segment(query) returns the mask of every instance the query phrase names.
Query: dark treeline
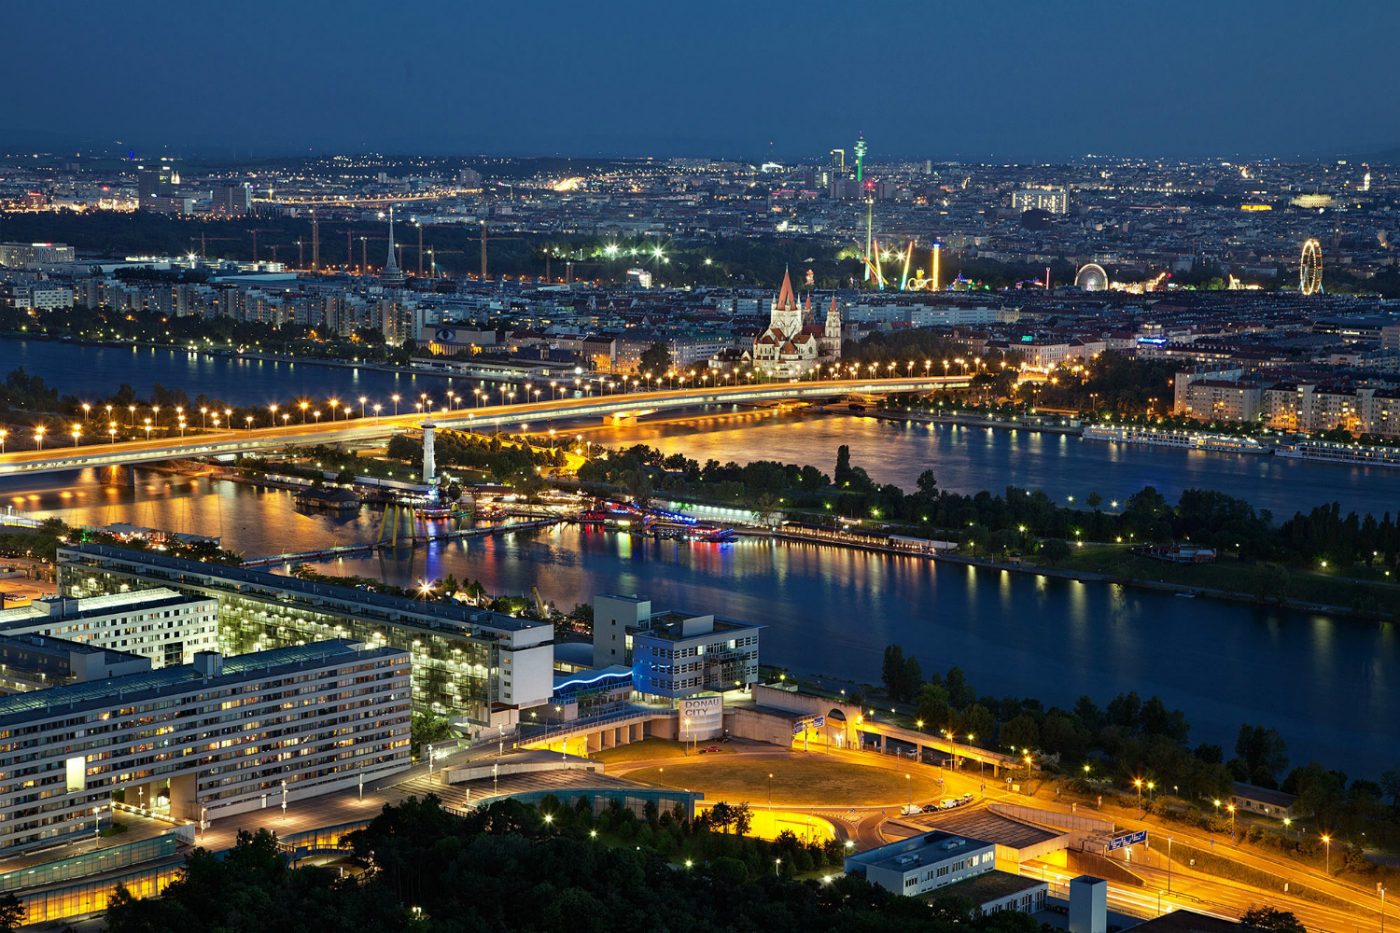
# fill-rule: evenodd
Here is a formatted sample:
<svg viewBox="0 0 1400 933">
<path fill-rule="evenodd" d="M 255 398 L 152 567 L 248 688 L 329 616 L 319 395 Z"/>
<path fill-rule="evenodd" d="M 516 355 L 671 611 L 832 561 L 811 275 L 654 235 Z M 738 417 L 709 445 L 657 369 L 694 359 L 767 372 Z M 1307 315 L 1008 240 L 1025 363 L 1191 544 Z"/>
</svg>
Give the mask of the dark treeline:
<svg viewBox="0 0 1400 933">
<path fill-rule="evenodd" d="M 772 843 L 727 832 L 734 823 L 718 828 L 648 809 L 644 820 L 616 806 L 595 817 L 588 806 L 564 807 L 549 797 L 536 810 L 508 800 L 460 817 L 448 813 L 431 797 L 386 807 L 368 828 L 353 835 L 354 861 L 363 871 L 340 873 L 326 866 L 289 867 L 268 830 L 241 834 L 235 848 L 223 858 L 198 849 L 189 858 L 183 874 L 158 900 L 136 900 L 122 889 L 114 896 L 106 919 L 111 933 L 150 933 L 167 930 L 287 933 L 327 929 L 467 931 L 532 930 L 577 933 L 667 930 L 710 931 L 898 931 L 1030 933 L 1040 927 L 1028 915 L 1012 912 L 970 919 L 970 901 L 947 898 L 932 902 L 893 895 L 856 878 L 834 877 L 828 882 L 794 880 L 792 875 L 840 863 L 837 846 L 806 845 L 788 832 Z"/>
</svg>

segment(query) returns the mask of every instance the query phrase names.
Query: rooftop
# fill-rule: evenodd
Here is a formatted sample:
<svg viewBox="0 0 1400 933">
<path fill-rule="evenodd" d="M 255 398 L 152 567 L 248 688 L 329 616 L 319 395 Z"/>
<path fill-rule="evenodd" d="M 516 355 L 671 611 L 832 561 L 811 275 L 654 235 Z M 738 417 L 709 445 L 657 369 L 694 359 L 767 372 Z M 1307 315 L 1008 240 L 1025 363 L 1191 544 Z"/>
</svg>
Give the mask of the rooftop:
<svg viewBox="0 0 1400 933">
<path fill-rule="evenodd" d="M 1240 924 L 1234 921 L 1185 910 L 1176 910 L 1162 916 L 1148 920 L 1131 928 L 1135 931 L 1146 931 L 1146 933 L 1233 933 L 1241 928 Z"/>
<path fill-rule="evenodd" d="M 176 576 L 185 574 L 227 581 L 241 588 L 259 588 L 292 594 L 314 604 L 340 603 L 347 610 L 377 609 L 378 613 L 362 613 L 376 620 L 404 621 L 433 628 L 474 629 L 478 628 L 506 632 L 518 632 L 543 627 L 553 628 L 551 623 L 513 617 L 508 615 L 442 601 L 427 601 L 372 592 L 355 588 L 315 582 L 242 567 L 193 561 L 151 552 L 101 544 L 86 543 L 60 547 L 59 554 L 60 563 L 69 562 L 76 555 L 163 569 Z"/>
<path fill-rule="evenodd" d="M 970 838 L 939 830 L 933 831 L 874 848 L 849 857 L 845 860 L 848 865 L 853 863 L 867 868 L 876 867 L 891 871 L 906 872 L 992 847 L 993 843 Z"/>
<path fill-rule="evenodd" d="M 1046 882 L 1035 878 L 1022 876 L 999 870 L 993 870 L 931 891 L 924 896 L 931 900 L 952 897 L 967 897 L 978 905 L 1042 887 L 1046 887 Z"/>
<path fill-rule="evenodd" d="M 136 702 L 161 695 L 187 692 L 190 687 L 204 682 L 205 678 L 192 663 L 92 682 L 81 682 L 33 692 L 0 697 L 0 727 L 13 723 L 24 723 L 62 708 L 65 713 L 108 706 L 114 699 L 126 702 Z M 339 656 L 354 655 L 377 657 L 405 653 L 394 648 L 369 648 L 348 639 L 336 639 L 223 658 L 222 673 L 215 680 L 223 682 L 245 680 L 277 670 L 312 666 Z"/>
<path fill-rule="evenodd" d="M 936 815 L 928 821 L 931 826 L 940 830 L 994 843 L 1009 848 L 1021 849 L 1063 838 L 1065 834 L 1048 830 L 999 815 L 987 808 L 958 810 Z"/>
<path fill-rule="evenodd" d="M 165 587 L 154 587 L 136 591 L 79 598 L 55 597 L 37 600 L 23 607 L 0 610 L 0 629 L 15 623 L 25 623 L 40 619 L 69 620 L 98 616 L 111 615 L 121 610 L 139 606 L 145 608 L 159 608 L 165 605 L 186 602 L 191 598 Z"/>
<path fill-rule="evenodd" d="M 1256 801 L 1285 809 L 1294 805 L 1297 801 L 1297 797 L 1279 790 L 1267 788 L 1241 782 L 1233 782 L 1231 792 L 1233 796 Z"/>
</svg>

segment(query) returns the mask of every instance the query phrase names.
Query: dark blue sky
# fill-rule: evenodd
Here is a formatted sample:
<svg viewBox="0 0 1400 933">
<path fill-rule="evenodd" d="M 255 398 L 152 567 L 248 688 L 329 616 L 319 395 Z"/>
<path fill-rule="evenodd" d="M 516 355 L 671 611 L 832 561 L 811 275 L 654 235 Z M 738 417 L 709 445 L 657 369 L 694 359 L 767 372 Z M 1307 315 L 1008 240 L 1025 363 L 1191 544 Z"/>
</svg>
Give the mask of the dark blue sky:
<svg viewBox="0 0 1400 933">
<path fill-rule="evenodd" d="M 121 141 L 142 151 L 273 153 L 313 150 L 457 153 L 765 156 L 798 157 L 849 144 L 863 130 L 878 157 L 1060 159 L 1091 153 L 1185 156 L 1367 153 L 1400 145 L 1400 3 L 1395 0 L 1181 0 L 1177 2 L 1021 0 L 810 2 L 628 0 L 475 2 L 468 0 L 124 1 L 120 3 L 6 3 L 0 13 L 6 39 L 0 59 L 0 142 L 14 147 Z"/>
</svg>

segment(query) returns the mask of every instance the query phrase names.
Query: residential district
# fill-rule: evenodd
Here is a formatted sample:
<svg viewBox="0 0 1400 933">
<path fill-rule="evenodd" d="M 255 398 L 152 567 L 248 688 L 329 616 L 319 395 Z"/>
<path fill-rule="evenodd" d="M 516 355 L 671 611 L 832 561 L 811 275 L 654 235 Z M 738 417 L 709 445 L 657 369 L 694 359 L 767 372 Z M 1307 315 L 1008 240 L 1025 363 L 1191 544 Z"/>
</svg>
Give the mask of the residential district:
<svg viewBox="0 0 1400 933">
<path fill-rule="evenodd" d="M 1095 159 L 1057 166 L 869 162 L 864 139 L 805 166 L 680 159 L 594 162 L 335 156 L 245 168 L 156 157 L 8 156 L 0 160 L 0 289 L 12 334 L 77 341 L 160 342 L 203 354 L 265 352 L 240 336 L 168 336 L 182 322 L 261 326 L 273 356 L 278 333 L 368 354 L 378 347 L 405 366 L 583 394 L 695 379 L 800 379 L 875 367 L 845 357 L 861 341 L 928 332 L 954 351 L 900 363 L 911 372 L 1007 373 L 1033 390 L 1108 354 L 1169 364 L 1177 375 L 1147 411 L 1278 434 L 1280 452 L 1397 463 L 1387 443 L 1400 435 L 1400 281 L 1392 229 L 1400 176 L 1362 164 L 1188 163 Z M 153 897 L 178 878 L 190 849 L 229 850 L 243 829 L 272 828 L 287 859 L 350 859 L 350 837 L 389 805 L 430 794 L 459 815 L 503 800 L 694 821 L 743 810 L 744 831 L 837 846 L 841 864 L 815 880 L 853 875 L 906 898 L 955 898 L 972 914 L 1020 911 L 1071 931 L 1225 929 L 1254 906 L 1287 909 L 1315 929 L 1384 928 L 1385 894 L 1337 875 L 1328 834 L 1324 867 L 1305 866 L 1243 845 L 1248 831 L 1300 835 L 1309 815 L 1293 795 L 1241 782 L 1211 804 L 1230 835 L 1161 817 L 1152 780 L 1052 779 L 1034 750 L 928 728 L 893 707 L 872 707 L 849 686 L 798 683 L 760 662 L 763 620 L 718 618 L 709 607 L 656 605 L 646 594 L 592 594 L 587 634 L 462 601 L 415 599 L 245 566 L 180 559 L 163 549 L 73 540 L 58 548 L 57 594 L 0 611 L 0 887 L 35 925 L 100 913 L 119 889 Z M 1111 422 L 1084 429 L 1115 442 L 1199 444 L 1199 435 Z M 134 248 L 118 255 L 83 238 L 84 225 L 118 220 Z M 733 236 L 771 245 L 776 262 L 755 266 L 723 248 Z"/>
</svg>

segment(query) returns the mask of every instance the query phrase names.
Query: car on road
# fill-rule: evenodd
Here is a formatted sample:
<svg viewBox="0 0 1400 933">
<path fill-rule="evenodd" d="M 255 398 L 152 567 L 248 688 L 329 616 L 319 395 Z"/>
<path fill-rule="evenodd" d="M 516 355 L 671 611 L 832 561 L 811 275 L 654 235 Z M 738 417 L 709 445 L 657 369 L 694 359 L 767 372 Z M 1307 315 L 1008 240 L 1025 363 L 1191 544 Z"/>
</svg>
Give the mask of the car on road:
<svg viewBox="0 0 1400 933">
<path fill-rule="evenodd" d="M 910 804 L 911 805 L 906 805 L 901 808 L 901 816 L 909 816 L 916 815 L 922 812 L 921 808 L 918 806 Z"/>
<path fill-rule="evenodd" d="M 938 812 L 940 808 L 937 804 L 931 804 L 933 803 L 922 806 L 921 812 L 926 813 L 931 813 Z"/>
</svg>

